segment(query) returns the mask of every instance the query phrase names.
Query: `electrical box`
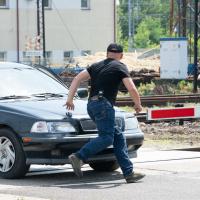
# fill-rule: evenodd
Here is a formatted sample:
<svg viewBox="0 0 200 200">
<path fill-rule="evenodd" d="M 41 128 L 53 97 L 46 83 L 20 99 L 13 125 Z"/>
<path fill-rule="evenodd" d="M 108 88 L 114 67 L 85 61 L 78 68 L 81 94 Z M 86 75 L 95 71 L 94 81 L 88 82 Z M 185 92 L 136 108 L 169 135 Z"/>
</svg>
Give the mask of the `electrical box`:
<svg viewBox="0 0 200 200">
<path fill-rule="evenodd" d="M 188 42 L 187 38 L 183 37 L 181 38 L 161 38 L 160 41 L 160 78 L 163 79 L 186 79 L 187 77 L 188 63 Z"/>
</svg>

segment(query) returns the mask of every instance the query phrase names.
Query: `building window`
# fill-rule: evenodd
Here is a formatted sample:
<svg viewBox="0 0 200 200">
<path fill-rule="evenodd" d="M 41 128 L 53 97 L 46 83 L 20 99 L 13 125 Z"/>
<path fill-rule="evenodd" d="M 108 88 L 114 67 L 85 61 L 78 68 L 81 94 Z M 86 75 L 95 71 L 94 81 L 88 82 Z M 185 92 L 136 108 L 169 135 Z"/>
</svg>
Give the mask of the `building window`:
<svg viewBox="0 0 200 200">
<path fill-rule="evenodd" d="M 91 55 L 91 51 L 89 50 L 83 50 L 82 52 L 81 50 L 81 55 L 84 56 Z"/>
<path fill-rule="evenodd" d="M 5 52 L 0 52 L 0 61 L 6 61 L 7 59 L 7 53 Z"/>
<path fill-rule="evenodd" d="M 27 55 L 26 57 L 26 51 L 23 51 L 23 59 L 26 59 Z"/>
<path fill-rule="evenodd" d="M 90 9 L 90 0 L 81 0 L 81 9 Z"/>
<path fill-rule="evenodd" d="M 46 61 L 49 63 L 51 63 L 52 55 L 52 53 L 53 52 L 49 51 L 44 52 L 46 53 Z"/>
<path fill-rule="evenodd" d="M 72 62 L 73 60 L 73 51 L 64 51 L 64 61 L 67 62 Z"/>
<path fill-rule="evenodd" d="M 27 52 L 25 51 L 23 51 L 22 56 L 23 56 L 22 61 L 22 63 L 27 64 L 31 64 L 31 56 L 27 56 Z"/>
<path fill-rule="evenodd" d="M 8 8 L 9 7 L 9 3 L 8 0 L 0 0 L 0 8 Z"/>
<path fill-rule="evenodd" d="M 44 8 L 47 9 L 52 9 L 52 0 L 43 0 L 44 4 Z"/>
</svg>

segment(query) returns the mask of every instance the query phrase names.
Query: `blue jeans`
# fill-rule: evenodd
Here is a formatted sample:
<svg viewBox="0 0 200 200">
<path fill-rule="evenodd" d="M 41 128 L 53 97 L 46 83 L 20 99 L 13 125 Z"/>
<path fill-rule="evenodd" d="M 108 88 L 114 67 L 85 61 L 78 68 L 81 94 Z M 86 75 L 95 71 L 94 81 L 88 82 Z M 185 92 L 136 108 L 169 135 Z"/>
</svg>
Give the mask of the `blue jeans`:
<svg viewBox="0 0 200 200">
<path fill-rule="evenodd" d="M 115 126 L 115 111 L 113 107 L 110 103 L 110 102 L 104 98 L 100 100 L 90 100 L 88 103 L 87 107 L 88 113 L 91 118 L 96 124 L 98 131 L 99 136 L 97 138 L 93 139 L 84 145 L 76 154 L 81 160 L 85 161 L 90 157 L 94 155 L 108 147 L 108 146 L 113 145 L 115 155 L 120 166 L 124 176 L 126 176 L 132 173 L 133 169 L 133 165 L 129 158 L 128 153 L 127 147 L 126 140 L 123 133 L 122 134 L 122 130 L 118 129 L 120 128 Z"/>
</svg>

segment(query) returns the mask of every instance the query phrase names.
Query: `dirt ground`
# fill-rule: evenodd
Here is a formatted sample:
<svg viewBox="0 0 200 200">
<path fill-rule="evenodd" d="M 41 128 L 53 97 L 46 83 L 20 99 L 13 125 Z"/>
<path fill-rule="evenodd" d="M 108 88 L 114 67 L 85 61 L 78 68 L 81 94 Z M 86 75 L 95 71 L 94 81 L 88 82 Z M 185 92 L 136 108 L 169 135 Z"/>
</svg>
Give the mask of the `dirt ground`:
<svg viewBox="0 0 200 200">
<path fill-rule="evenodd" d="M 144 133 L 145 134 L 145 138 L 144 142 L 143 147 L 147 147 L 152 148 L 163 150 L 169 149 L 186 148 L 191 148 L 200 147 L 200 120 L 193 122 L 191 122 L 185 121 L 183 125 L 179 125 L 179 121 L 167 122 L 158 123 L 150 124 L 146 124 L 142 122 L 140 123 L 140 127 Z"/>
</svg>

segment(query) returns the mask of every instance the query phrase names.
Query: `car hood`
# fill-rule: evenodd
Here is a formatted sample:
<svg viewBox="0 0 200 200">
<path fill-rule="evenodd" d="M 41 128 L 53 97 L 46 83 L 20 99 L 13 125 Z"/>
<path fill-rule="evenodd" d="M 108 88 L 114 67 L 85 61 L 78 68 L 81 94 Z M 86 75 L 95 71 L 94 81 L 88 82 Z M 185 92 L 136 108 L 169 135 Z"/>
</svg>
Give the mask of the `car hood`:
<svg viewBox="0 0 200 200">
<path fill-rule="evenodd" d="M 68 111 L 64 105 L 66 101 L 66 99 L 47 99 L 43 100 L 31 100 L 9 101 L 2 103 L 0 103 L 0 110 L 2 111 L 11 112 L 17 114 L 29 115 L 29 116 L 41 119 L 48 120 L 60 120 L 64 118 L 68 117 L 68 113 L 72 114 L 73 119 L 74 118 L 88 118 L 87 111 L 87 101 L 83 100 L 78 100 L 78 99 L 74 101 L 75 106 L 75 110 L 73 111 Z"/>
</svg>

